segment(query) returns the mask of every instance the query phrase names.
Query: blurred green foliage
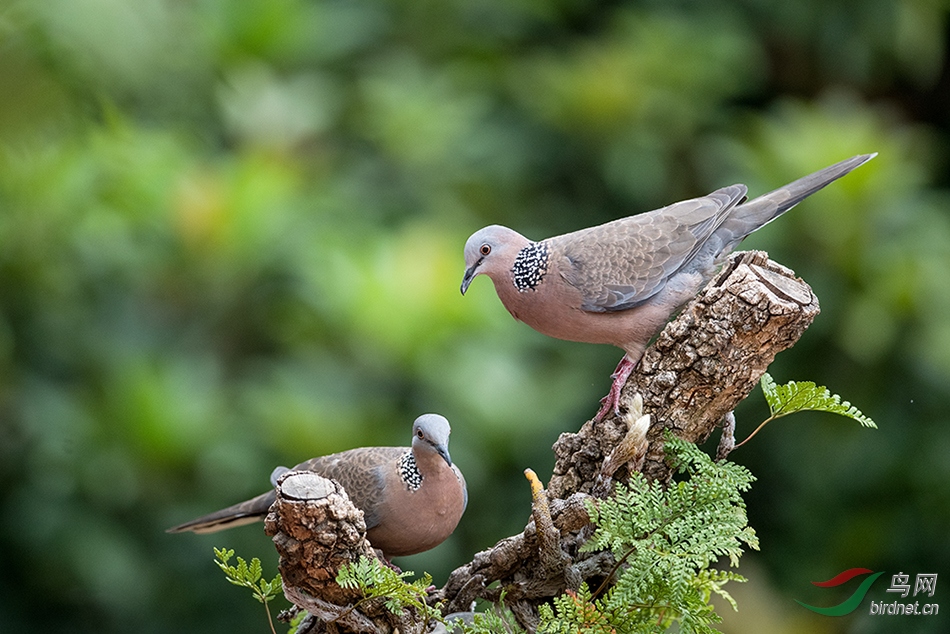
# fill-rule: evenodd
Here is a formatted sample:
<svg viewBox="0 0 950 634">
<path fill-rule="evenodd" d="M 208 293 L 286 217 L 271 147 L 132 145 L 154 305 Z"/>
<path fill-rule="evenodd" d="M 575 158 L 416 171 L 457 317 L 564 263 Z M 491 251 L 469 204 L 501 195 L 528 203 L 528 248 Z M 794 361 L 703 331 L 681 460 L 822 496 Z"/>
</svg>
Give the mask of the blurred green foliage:
<svg viewBox="0 0 950 634">
<path fill-rule="evenodd" d="M 950 264 L 948 3 L 944 0 L 801 0 L 582 2 L 575 0 L 187 0 L 0 0 L 0 545 L 7 573 L 0 577 L 0 631 L 53 627 L 69 632 L 231 632 L 258 621 L 257 606 L 225 588 L 209 554 L 214 543 L 275 562 L 269 541 L 255 528 L 213 537 L 166 535 L 163 528 L 261 492 L 273 467 L 361 444 L 408 444 L 409 425 L 418 413 L 437 410 L 454 423 L 452 455 L 468 477 L 472 502 L 455 536 L 409 566 L 432 572 L 437 583 L 475 552 L 522 528 L 530 510 L 522 469 L 550 470 L 553 439 L 591 416 L 621 351 L 547 339 L 510 319 L 485 281 L 460 298 L 461 248 L 471 231 L 497 221 L 538 239 L 745 181 L 755 195 L 855 153 L 879 151 L 879 157 L 748 239 L 812 283 L 824 311 L 796 348 L 781 355 L 771 370 L 778 380 L 814 380 L 856 404 L 882 427 L 874 433 L 815 414 L 772 425 L 734 456 L 760 479 L 748 497 L 750 521 L 763 545 L 753 564 L 732 632 L 767 622 L 777 631 L 893 631 L 894 623 L 855 614 L 846 623 L 794 609 L 792 598 L 811 599 L 810 584 L 848 568 L 950 574 Z M 768 414 L 758 396 L 738 411 L 740 438 Z M 913 631 L 945 631 L 946 619 L 915 621 Z"/>
</svg>

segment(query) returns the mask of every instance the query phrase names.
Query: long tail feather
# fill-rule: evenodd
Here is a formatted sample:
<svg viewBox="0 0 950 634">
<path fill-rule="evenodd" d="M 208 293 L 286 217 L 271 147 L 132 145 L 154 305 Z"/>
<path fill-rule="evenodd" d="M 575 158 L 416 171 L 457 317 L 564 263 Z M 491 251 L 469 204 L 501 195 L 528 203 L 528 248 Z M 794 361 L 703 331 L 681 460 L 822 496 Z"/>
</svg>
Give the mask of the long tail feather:
<svg viewBox="0 0 950 634">
<path fill-rule="evenodd" d="M 166 530 L 169 533 L 192 532 L 202 534 L 215 532 L 263 520 L 276 498 L 275 492 L 271 491 L 246 501 L 184 523 Z"/>
</svg>

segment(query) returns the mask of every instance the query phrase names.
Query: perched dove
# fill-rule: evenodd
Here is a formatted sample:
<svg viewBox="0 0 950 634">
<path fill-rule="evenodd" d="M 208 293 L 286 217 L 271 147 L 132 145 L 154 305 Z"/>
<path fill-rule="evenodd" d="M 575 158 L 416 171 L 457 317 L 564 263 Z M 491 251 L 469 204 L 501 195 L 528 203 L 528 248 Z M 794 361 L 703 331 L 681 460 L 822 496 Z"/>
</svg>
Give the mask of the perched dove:
<svg viewBox="0 0 950 634">
<path fill-rule="evenodd" d="M 363 511 L 370 543 L 388 558 L 415 554 L 433 548 L 447 539 L 456 527 L 467 505 L 467 491 L 462 473 L 452 463 L 448 449 L 450 426 L 445 418 L 436 414 L 425 414 L 414 420 L 412 447 L 364 447 L 312 459 L 297 465 L 293 470 L 309 470 L 340 483 L 355 506 Z M 171 528 L 168 532 L 209 533 L 262 520 L 277 497 L 275 491 L 270 491 L 249 500 Z M 272 485 L 280 474 L 289 469 L 278 467 L 272 476 Z"/>
<path fill-rule="evenodd" d="M 745 237 L 796 205 L 800 201 L 876 156 L 870 153 L 845 160 L 745 203 L 747 187 L 740 184 L 724 187 L 704 197 L 679 202 L 660 209 L 535 242 L 506 227 L 493 224 L 478 231 L 467 240 L 464 251 L 466 269 L 461 286 L 463 295 L 476 275 L 485 274 L 491 277 L 500 300 L 512 315 L 543 334 L 565 340 L 616 345 L 626 353 L 612 376 L 614 382 L 595 419 L 600 420 L 608 411 L 618 414 L 620 391 L 650 341 L 676 311 L 709 282 L 719 264 Z"/>
</svg>

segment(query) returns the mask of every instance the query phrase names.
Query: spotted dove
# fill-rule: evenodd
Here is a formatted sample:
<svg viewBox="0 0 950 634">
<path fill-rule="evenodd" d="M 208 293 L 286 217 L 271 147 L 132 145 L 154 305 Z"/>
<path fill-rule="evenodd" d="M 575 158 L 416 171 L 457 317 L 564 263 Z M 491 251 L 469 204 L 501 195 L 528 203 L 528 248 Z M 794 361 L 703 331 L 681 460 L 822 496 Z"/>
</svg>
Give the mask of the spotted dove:
<svg viewBox="0 0 950 634">
<path fill-rule="evenodd" d="M 599 420 L 608 412 L 618 413 L 620 391 L 653 336 L 664 326 L 671 316 L 710 280 L 719 264 L 749 234 L 781 215 L 810 195 L 876 156 L 871 154 L 852 157 L 747 202 L 747 187 L 739 184 L 719 189 L 704 197 L 679 202 L 663 208 L 535 242 L 506 227 L 494 224 L 477 231 L 467 240 L 464 250 L 466 268 L 461 286 L 463 296 L 476 275 L 485 274 L 491 278 L 500 299 L 512 316 L 544 334 L 565 340 L 616 345 L 626 353 L 612 376 L 614 382 L 595 419 Z"/>
<path fill-rule="evenodd" d="M 340 483 L 353 503 L 363 511 L 370 543 L 387 557 L 411 555 L 431 549 L 444 541 L 455 529 L 467 505 L 467 490 L 461 471 L 452 463 L 448 449 L 450 426 L 445 418 L 436 414 L 425 414 L 414 420 L 412 447 L 363 447 L 312 459 L 297 465 L 293 470 L 310 470 Z M 262 520 L 275 500 L 276 494 L 273 490 L 246 501 L 169 529 L 173 533 L 182 532 L 209 533 Z M 278 467 L 272 476 L 272 483 L 287 468 Z"/>
</svg>

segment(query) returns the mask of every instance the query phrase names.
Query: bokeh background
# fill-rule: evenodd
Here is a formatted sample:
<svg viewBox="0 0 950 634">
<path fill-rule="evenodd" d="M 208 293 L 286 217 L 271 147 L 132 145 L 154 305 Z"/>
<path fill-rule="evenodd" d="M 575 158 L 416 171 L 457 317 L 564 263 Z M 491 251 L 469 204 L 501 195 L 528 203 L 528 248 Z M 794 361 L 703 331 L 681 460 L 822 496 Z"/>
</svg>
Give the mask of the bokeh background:
<svg viewBox="0 0 950 634">
<path fill-rule="evenodd" d="M 537 240 L 744 181 L 756 195 L 852 154 L 877 151 L 881 156 L 748 239 L 812 283 L 823 312 L 798 345 L 778 357 L 771 370 L 777 381 L 813 380 L 841 394 L 878 422 L 877 432 L 831 415 L 799 415 L 773 424 L 732 456 L 759 476 L 747 504 L 763 549 L 742 559 L 750 584 L 734 587 L 741 611 L 724 610 L 726 632 L 948 632 L 948 617 L 872 619 L 866 608 L 840 619 L 816 616 L 793 602 L 835 605 L 854 589 L 819 590 L 809 584 L 855 566 L 888 571 L 868 597 L 882 601 L 890 574 L 940 573 L 933 601 L 950 613 L 950 211 L 947 168 L 950 115 L 947 0 L 740 0 L 604 2 L 571 0 L 0 0 L 0 628 L 0 632 L 264 632 L 261 607 L 226 581 L 212 562 L 212 546 L 228 546 L 276 571 L 276 555 L 258 525 L 212 536 L 166 535 L 163 528 L 263 491 L 272 467 L 360 445 L 407 444 L 415 415 L 438 411 L 453 421 L 452 455 L 468 477 L 471 504 L 455 536 L 434 551 L 398 562 L 443 583 L 450 570 L 524 525 L 530 509 L 524 467 L 550 475 L 552 441 L 589 418 L 607 387 L 619 350 L 550 340 L 508 317 L 485 278 L 460 297 L 464 239 L 483 224 L 504 223 Z M 740 438 L 767 415 L 758 393 L 738 410 Z"/>
</svg>

